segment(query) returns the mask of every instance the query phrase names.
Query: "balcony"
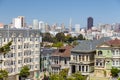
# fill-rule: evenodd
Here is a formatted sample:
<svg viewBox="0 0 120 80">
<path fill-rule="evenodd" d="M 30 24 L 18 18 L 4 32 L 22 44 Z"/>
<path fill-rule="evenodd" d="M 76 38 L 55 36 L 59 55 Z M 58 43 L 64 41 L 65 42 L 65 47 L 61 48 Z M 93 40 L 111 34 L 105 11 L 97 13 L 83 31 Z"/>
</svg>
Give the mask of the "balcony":
<svg viewBox="0 0 120 80">
<path fill-rule="evenodd" d="M 94 59 L 93 61 L 70 61 L 70 64 L 89 64 L 94 63 Z"/>
<path fill-rule="evenodd" d="M 58 68 L 62 66 L 59 64 L 51 64 L 51 67 L 58 67 Z"/>
<path fill-rule="evenodd" d="M 105 58 L 105 56 L 101 55 L 95 55 L 95 58 Z"/>
</svg>

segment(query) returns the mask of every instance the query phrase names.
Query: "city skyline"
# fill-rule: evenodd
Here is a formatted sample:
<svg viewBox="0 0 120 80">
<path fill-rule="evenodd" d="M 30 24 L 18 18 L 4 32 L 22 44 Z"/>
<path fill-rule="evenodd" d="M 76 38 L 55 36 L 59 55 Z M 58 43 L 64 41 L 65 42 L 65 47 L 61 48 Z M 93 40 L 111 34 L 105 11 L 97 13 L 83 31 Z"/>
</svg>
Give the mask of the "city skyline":
<svg viewBox="0 0 120 80">
<path fill-rule="evenodd" d="M 55 23 L 61 24 L 64 23 L 67 28 L 69 25 L 69 21 L 71 17 L 72 21 L 72 25 L 74 26 L 76 24 L 80 24 L 80 27 L 87 27 L 87 18 L 89 17 L 93 17 L 94 21 L 94 25 L 101 23 L 108 24 L 116 23 L 120 23 L 120 16 L 119 18 L 120 10 L 119 12 L 120 4 L 119 6 L 120 2 L 119 0 L 99 0 L 94 0 L 90 1 L 86 0 L 75 0 L 77 1 L 70 0 L 72 1 L 64 0 L 57 1 L 53 0 L 52 1 L 44 0 L 37 0 L 33 2 L 32 0 L 11 0 L 13 1 L 7 0 L 0 0 L 0 11 L 1 9 L 0 22 L 1 22 L 5 24 L 8 24 L 12 22 L 12 19 L 18 16 L 25 16 L 26 21 L 28 24 L 32 24 L 32 20 L 34 19 L 38 19 L 39 21 L 43 21 L 51 25 Z"/>
</svg>

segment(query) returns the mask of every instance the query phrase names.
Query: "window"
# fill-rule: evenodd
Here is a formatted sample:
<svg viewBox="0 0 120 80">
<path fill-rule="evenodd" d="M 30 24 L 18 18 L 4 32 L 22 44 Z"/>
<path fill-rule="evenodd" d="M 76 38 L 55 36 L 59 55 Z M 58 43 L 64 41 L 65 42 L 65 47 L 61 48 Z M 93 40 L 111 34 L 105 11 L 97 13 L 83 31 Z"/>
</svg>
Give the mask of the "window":
<svg viewBox="0 0 120 80">
<path fill-rule="evenodd" d="M 79 61 L 81 61 L 81 55 L 79 55 Z"/>
<path fill-rule="evenodd" d="M 88 72 L 88 66 L 86 66 L 86 72 Z"/>
<path fill-rule="evenodd" d="M 73 54 L 73 60 L 77 59 L 76 58 Z"/>
<path fill-rule="evenodd" d="M 22 45 L 18 45 L 18 49 L 22 49 Z"/>
<path fill-rule="evenodd" d="M 79 71 L 81 71 L 81 66 L 79 66 Z"/>
<path fill-rule="evenodd" d="M 113 61 L 113 65 L 115 65 L 115 61 Z"/>
<path fill-rule="evenodd" d="M 116 65 L 119 65 L 119 61 L 116 61 Z"/>
<path fill-rule="evenodd" d="M 102 56 L 102 51 L 98 51 L 98 56 Z"/>
<path fill-rule="evenodd" d="M 115 51 L 116 55 L 119 55 L 119 50 L 117 48 Z"/>
<path fill-rule="evenodd" d="M 18 42 L 21 42 L 23 40 L 20 38 L 18 38 Z"/>
<path fill-rule="evenodd" d="M 84 55 L 82 55 L 82 61 L 84 61 Z"/>
<path fill-rule="evenodd" d="M 65 61 L 65 64 L 67 64 L 67 60 L 65 59 L 64 63 Z"/>
<path fill-rule="evenodd" d="M 5 39 L 4 37 L 3 42 L 6 42 L 6 38 Z"/>
<path fill-rule="evenodd" d="M 36 48 L 39 47 L 39 44 L 36 44 L 35 46 Z"/>
<path fill-rule="evenodd" d="M 84 66 L 82 66 L 82 72 L 84 72 Z"/>
<path fill-rule="evenodd" d="M 22 52 L 18 52 L 18 57 L 22 56 Z"/>
<path fill-rule="evenodd" d="M 104 63 L 103 65 L 104 61 L 101 59 L 97 59 L 96 62 L 96 66 L 100 66 L 103 67 Z"/>
</svg>

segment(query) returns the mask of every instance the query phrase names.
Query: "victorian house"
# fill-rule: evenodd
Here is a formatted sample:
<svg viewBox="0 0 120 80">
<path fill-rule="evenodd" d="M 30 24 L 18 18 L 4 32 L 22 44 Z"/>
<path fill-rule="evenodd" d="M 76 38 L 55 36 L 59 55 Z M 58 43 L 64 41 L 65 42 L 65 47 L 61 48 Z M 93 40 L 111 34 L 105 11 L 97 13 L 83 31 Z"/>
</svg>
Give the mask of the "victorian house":
<svg viewBox="0 0 120 80">
<path fill-rule="evenodd" d="M 74 72 L 80 71 L 82 75 L 88 75 L 93 72 L 94 72 L 94 59 L 95 59 L 94 55 L 96 54 L 96 45 L 100 44 L 100 43 L 108 40 L 111 38 L 103 38 L 99 40 L 88 40 L 80 42 L 80 44 L 71 50 L 70 66 L 70 70 L 69 74 L 76 73 Z"/>
<path fill-rule="evenodd" d="M 53 73 L 59 73 L 60 70 L 67 68 L 69 68 L 70 54 L 71 56 L 70 52 L 71 54 L 71 49 L 74 47 L 71 46 L 67 46 L 60 48 L 53 53 L 51 55 L 51 73 L 55 74 Z"/>
<path fill-rule="evenodd" d="M 113 39 L 115 40 L 110 40 L 105 42 L 101 44 L 96 47 L 95 62 L 95 72 L 94 76 L 105 77 L 110 77 L 111 75 L 110 71 L 112 68 L 113 67 L 120 68 L 120 40 L 118 39 Z"/>
</svg>

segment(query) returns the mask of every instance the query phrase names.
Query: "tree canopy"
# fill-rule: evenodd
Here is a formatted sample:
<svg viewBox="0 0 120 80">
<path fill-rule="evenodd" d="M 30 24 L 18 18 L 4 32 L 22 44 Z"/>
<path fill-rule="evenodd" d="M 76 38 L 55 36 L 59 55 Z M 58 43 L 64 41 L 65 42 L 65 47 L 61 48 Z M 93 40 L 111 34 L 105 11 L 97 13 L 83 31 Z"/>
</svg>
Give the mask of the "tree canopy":
<svg viewBox="0 0 120 80">
<path fill-rule="evenodd" d="M 28 70 L 30 70 L 28 66 L 23 66 L 19 74 L 19 76 L 26 78 L 30 75 L 30 71 Z"/>
<path fill-rule="evenodd" d="M 113 67 L 111 70 L 111 73 L 112 77 L 117 77 L 119 72 L 120 72 L 120 70 L 118 70 L 118 69 Z"/>
<path fill-rule="evenodd" d="M 85 40 L 85 39 L 81 33 L 79 36 L 78 34 L 78 40 Z"/>
<path fill-rule="evenodd" d="M 66 79 L 68 74 L 69 69 L 67 68 L 64 69 L 59 72 L 59 73 L 62 77 Z"/>
<path fill-rule="evenodd" d="M 50 76 L 50 80 L 64 80 L 64 79 L 61 75 L 57 74 L 53 74 Z"/>
<path fill-rule="evenodd" d="M 69 68 L 68 70 L 67 68 L 62 70 L 58 73 L 60 74 L 53 74 L 50 76 L 50 80 L 86 80 L 86 77 L 81 75 L 81 73 L 79 72 L 77 72 L 68 77 L 68 72 Z"/>
<path fill-rule="evenodd" d="M 63 46 L 63 42 L 58 42 L 56 43 L 55 43 L 51 46 L 59 48 Z"/>
<path fill-rule="evenodd" d="M 64 33 L 60 32 L 62 33 L 57 33 L 55 37 L 56 37 L 56 39 L 60 42 L 64 42 L 65 41 L 65 37 Z"/>
<path fill-rule="evenodd" d="M 0 70 L 0 80 L 4 80 L 2 79 L 8 77 L 8 72 L 5 70 Z"/>
<path fill-rule="evenodd" d="M 10 51 L 10 46 L 12 45 L 12 41 L 9 42 L 3 46 L 1 47 L 0 48 L 0 53 L 6 54 L 6 53 Z"/>
</svg>

